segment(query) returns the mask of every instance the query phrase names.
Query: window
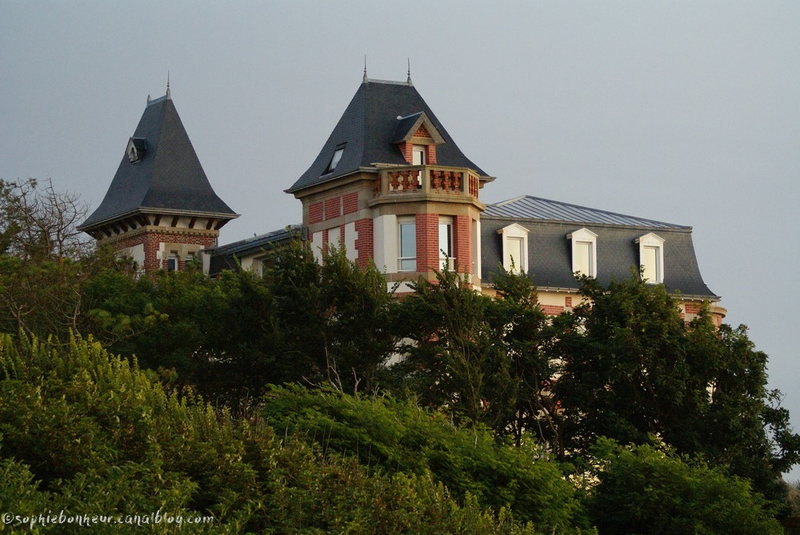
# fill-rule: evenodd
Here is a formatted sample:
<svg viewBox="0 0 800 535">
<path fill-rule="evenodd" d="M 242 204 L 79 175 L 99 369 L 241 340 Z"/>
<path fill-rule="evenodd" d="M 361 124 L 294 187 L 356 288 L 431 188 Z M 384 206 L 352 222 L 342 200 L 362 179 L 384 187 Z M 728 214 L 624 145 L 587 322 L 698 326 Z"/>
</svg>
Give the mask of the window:
<svg viewBox="0 0 800 535">
<path fill-rule="evenodd" d="M 179 267 L 177 251 L 172 251 L 168 257 L 167 266 L 167 271 L 177 271 Z"/>
<path fill-rule="evenodd" d="M 655 284 L 664 282 L 664 239 L 652 233 L 650 233 L 637 239 L 636 242 L 639 246 L 639 262 L 642 279 L 647 282 Z"/>
<path fill-rule="evenodd" d="M 446 217 L 439 218 L 439 242 L 438 242 L 440 261 L 439 265 L 441 270 L 448 270 L 454 268 L 453 247 L 453 227 L 452 218 Z"/>
<path fill-rule="evenodd" d="M 412 152 L 412 165 L 426 165 L 426 153 L 427 147 L 420 145 L 413 145 Z"/>
<path fill-rule="evenodd" d="M 496 231 L 502 236 L 502 264 L 504 269 L 510 272 L 519 273 L 528 271 L 528 229 L 518 224 L 512 224 Z"/>
<path fill-rule="evenodd" d="M 399 242 L 398 271 L 416 271 L 416 224 L 414 219 L 404 219 L 399 221 L 398 226 Z"/>
<path fill-rule="evenodd" d="M 597 235 L 584 227 L 567 235 L 567 239 L 571 240 L 572 266 L 573 273 L 585 275 L 593 278 L 597 276 L 597 262 L 596 247 Z"/>
<path fill-rule="evenodd" d="M 325 171 L 325 174 L 333 172 L 342 158 L 345 147 L 344 145 L 341 145 L 336 148 L 331 160 L 328 166 Z"/>
</svg>

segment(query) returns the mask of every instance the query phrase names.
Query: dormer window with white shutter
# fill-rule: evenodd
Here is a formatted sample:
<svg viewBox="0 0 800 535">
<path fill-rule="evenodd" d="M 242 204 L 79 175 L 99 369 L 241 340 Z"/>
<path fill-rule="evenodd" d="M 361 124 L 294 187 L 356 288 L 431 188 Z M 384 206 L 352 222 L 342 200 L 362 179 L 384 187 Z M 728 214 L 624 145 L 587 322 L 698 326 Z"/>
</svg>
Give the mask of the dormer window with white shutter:
<svg viewBox="0 0 800 535">
<path fill-rule="evenodd" d="M 567 235 L 567 238 L 571 243 L 572 270 L 574 274 L 585 275 L 593 278 L 597 278 L 597 256 L 596 252 L 597 234 L 585 228 L 582 228 Z"/>
</svg>

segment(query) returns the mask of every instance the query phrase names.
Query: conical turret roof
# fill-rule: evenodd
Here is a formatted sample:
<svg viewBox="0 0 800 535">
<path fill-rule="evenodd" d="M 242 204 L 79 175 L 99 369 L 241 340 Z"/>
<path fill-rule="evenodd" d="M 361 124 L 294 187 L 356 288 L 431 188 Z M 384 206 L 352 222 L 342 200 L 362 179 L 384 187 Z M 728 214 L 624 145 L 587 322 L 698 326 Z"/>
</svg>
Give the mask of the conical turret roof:
<svg viewBox="0 0 800 535">
<path fill-rule="evenodd" d="M 215 193 L 208 180 L 169 94 L 164 97 L 153 100 L 148 103 L 111 184 L 101 204 L 78 229 L 85 230 L 140 212 L 157 212 L 184 213 L 190 215 L 207 215 L 225 219 L 239 217 Z"/>
<path fill-rule="evenodd" d="M 413 85 L 407 82 L 392 82 L 365 78 L 316 159 L 304 174 L 286 192 L 293 193 L 364 169 L 375 168 L 375 164 L 400 165 L 407 164 L 397 144 L 397 137 L 407 123 L 413 123 L 421 113 L 433 124 L 441 141 L 437 146 L 437 165 L 470 168 L 483 177 L 490 178 L 462 153 L 441 123 Z M 341 158 L 332 172 L 327 172 L 335 152 L 344 147 Z"/>
</svg>

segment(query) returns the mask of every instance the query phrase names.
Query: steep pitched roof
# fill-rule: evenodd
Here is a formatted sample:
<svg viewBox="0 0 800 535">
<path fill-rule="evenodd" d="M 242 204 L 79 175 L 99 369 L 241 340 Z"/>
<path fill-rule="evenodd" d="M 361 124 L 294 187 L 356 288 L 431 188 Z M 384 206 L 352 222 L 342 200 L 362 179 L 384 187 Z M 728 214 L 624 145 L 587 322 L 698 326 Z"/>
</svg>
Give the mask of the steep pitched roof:
<svg viewBox="0 0 800 535">
<path fill-rule="evenodd" d="M 678 292 L 687 297 L 719 299 L 704 282 L 699 269 L 692 240 L 691 227 L 650 220 L 549 200 L 526 196 L 487 206 L 481 220 L 481 243 L 482 279 L 491 283 L 502 262 L 502 237 L 497 231 L 508 225 L 517 224 L 528 230 L 528 270 L 539 288 L 578 290 L 579 285 L 573 275 L 568 234 L 584 227 L 597 235 L 597 279 L 606 286 L 613 280 L 623 280 L 631 275 L 631 267 L 639 264 L 639 254 L 636 239 L 650 232 L 654 232 L 664 239 L 664 285 L 669 292 Z"/>
<path fill-rule="evenodd" d="M 472 168 L 482 176 L 488 176 L 462 153 L 413 85 L 403 82 L 391 82 L 368 79 L 362 83 L 317 157 L 305 173 L 286 191 L 291 193 L 353 173 L 365 168 L 372 168 L 375 164 L 408 165 L 395 142 L 399 123 L 401 132 L 420 117 L 410 117 L 424 113 L 426 119 L 430 120 L 443 140 L 437 147 L 437 165 Z M 335 151 L 344 147 L 341 160 L 332 172 L 325 174 Z"/>
<path fill-rule="evenodd" d="M 215 193 L 209 182 L 186 132 L 171 98 L 166 96 L 149 102 L 132 137 L 138 147 L 144 147 L 144 152 L 135 163 L 125 154 L 103 200 L 99 206 L 79 228 L 83 230 L 139 211 L 160 210 L 179 212 L 209 214 L 231 218 L 239 217 Z"/>
</svg>

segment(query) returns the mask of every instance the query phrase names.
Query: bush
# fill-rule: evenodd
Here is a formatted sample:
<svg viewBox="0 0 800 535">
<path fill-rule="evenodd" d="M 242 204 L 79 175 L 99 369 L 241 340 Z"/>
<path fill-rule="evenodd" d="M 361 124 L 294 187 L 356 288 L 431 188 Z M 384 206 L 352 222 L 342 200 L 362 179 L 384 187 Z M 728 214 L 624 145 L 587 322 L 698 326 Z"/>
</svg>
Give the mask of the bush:
<svg viewBox="0 0 800 535">
<path fill-rule="evenodd" d="M 750 535 L 757 534 L 779 534 L 783 531 L 763 497 L 751 489 L 749 482 L 735 477 L 729 477 L 701 462 L 692 462 L 675 454 L 669 450 L 663 451 L 649 445 L 632 446 L 624 449 L 609 439 L 600 439 L 593 450 L 602 467 L 597 475 L 600 483 L 593 489 L 588 505 L 590 516 L 601 534 L 667 534 L 671 535 L 690 534 Z"/>
<path fill-rule="evenodd" d="M 258 421 L 238 421 L 198 399 L 166 393 L 161 385 L 133 363 L 109 355 L 96 343 L 73 339 L 66 346 L 0 334 L 0 509 L 22 515 L 64 511 L 70 514 L 149 514 L 159 510 L 166 514 L 187 516 L 214 515 L 211 526 L 157 527 L 154 532 L 185 533 L 414 533 L 462 533 L 533 534 L 532 527 L 520 524 L 506 511 L 491 512 L 468 495 L 460 505 L 444 486 L 423 470 L 419 475 L 376 474 L 351 459 L 324 453 L 289 434 L 282 440 Z M 100 533 L 140 533 L 140 526 L 103 525 L 92 531 Z M 40 529 L 39 533 L 76 533 L 86 529 L 76 525 L 53 525 Z"/>
<path fill-rule="evenodd" d="M 529 446 L 519 448 L 495 442 L 489 430 L 482 428 L 455 428 L 442 414 L 426 412 L 413 403 L 385 397 L 359 398 L 331 390 L 310 391 L 295 385 L 284 387 L 274 387 L 266 399 L 262 414 L 277 433 L 297 434 L 318 445 L 326 451 L 356 457 L 362 465 L 387 474 L 413 474 L 422 477 L 429 473 L 466 506 L 471 495 L 481 505 L 498 511 L 504 508 L 511 509 L 516 517 L 533 522 L 537 529 L 567 531 L 582 514 L 574 488 L 566 480 L 557 466 L 544 458 L 541 451 Z"/>
</svg>

